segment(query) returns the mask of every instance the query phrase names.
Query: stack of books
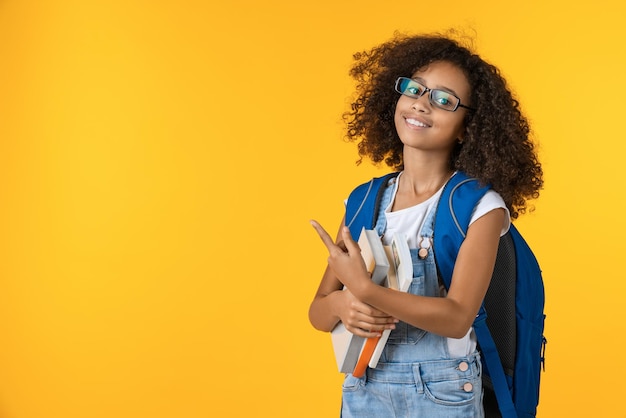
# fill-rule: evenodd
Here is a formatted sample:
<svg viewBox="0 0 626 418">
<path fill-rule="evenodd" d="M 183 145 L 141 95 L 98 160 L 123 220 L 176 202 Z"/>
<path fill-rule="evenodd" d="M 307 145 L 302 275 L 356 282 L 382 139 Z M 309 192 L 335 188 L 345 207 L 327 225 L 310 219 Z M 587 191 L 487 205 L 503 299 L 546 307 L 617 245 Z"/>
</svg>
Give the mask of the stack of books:
<svg viewBox="0 0 626 418">
<path fill-rule="evenodd" d="M 407 291 L 412 281 L 413 271 L 413 265 L 406 237 L 402 234 L 398 233 L 393 236 L 389 246 L 383 246 L 381 239 L 375 231 L 363 228 L 358 240 L 362 256 L 373 281 L 378 284 L 400 291 Z M 364 374 L 367 367 L 375 368 L 392 330 L 384 330 L 380 337 L 366 338 L 357 336 L 349 332 L 341 322 L 331 331 L 332 343 L 339 371 L 343 373 L 351 373 L 356 377 L 360 377 Z"/>
</svg>

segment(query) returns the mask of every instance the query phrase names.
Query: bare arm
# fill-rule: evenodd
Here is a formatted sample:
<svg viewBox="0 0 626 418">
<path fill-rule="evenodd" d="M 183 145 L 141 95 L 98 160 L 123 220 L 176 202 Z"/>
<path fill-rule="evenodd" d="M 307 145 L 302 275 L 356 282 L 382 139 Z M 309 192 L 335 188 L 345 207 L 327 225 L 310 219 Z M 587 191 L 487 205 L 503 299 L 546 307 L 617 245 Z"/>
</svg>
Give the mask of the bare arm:
<svg viewBox="0 0 626 418">
<path fill-rule="evenodd" d="M 385 313 L 357 299 L 348 289 L 343 290 L 344 286 L 336 276 L 333 270 L 328 265 L 309 309 L 309 320 L 316 329 L 329 332 L 336 326 L 339 321 L 343 322 L 347 329 L 354 334 L 365 337 L 371 337 L 378 336 L 382 330 L 387 328 L 392 329 L 397 321 Z M 338 244 L 333 244 L 341 253 L 346 250 L 341 241 L 341 226 L 337 240 Z M 360 253 L 357 244 L 358 259 L 361 259 Z M 370 276 L 365 272 L 368 281 Z"/>
<path fill-rule="evenodd" d="M 364 266 L 360 267 L 357 256 L 361 257 L 356 244 L 351 238 L 347 227 L 340 232 L 348 251 L 344 252 L 332 243 L 327 233 L 317 223 L 313 224 L 330 252 L 329 265 L 336 277 L 340 281 L 360 300 L 394 317 L 420 328 L 446 337 L 459 338 L 465 335 L 472 324 L 489 285 L 495 262 L 501 229 L 505 214 L 504 209 L 496 209 L 484 215 L 472 224 L 460 249 L 455 266 L 451 286 L 446 298 L 418 296 L 376 285 L 369 280 Z"/>
</svg>

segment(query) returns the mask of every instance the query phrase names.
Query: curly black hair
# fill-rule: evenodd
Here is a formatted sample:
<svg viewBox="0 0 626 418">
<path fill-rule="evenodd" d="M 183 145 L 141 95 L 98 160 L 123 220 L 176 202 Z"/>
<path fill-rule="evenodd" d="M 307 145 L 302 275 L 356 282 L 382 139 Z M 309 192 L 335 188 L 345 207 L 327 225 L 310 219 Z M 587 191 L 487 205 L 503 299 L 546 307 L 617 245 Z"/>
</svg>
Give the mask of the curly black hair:
<svg viewBox="0 0 626 418">
<path fill-rule="evenodd" d="M 514 98 L 498 68 L 488 63 L 452 37 L 438 34 L 410 36 L 396 33 L 392 39 L 367 51 L 356 53 L 350 74 L 356 81 L 357 94 L 344 118 L 347 124 L 347 139 L 358 143 L 359 163 L 367 156 L 375 165 L 383 162 L 397 171 L 403 169 L 403 145 L 397 133 L 394 122 L 395 106 L 400 96 L 394 89 L 395 80 L 400 76 L 410 77 L 417 71 L 434 62 L 443 61 L 453 63 L 465 73 L 471 89 L 471 104 L 474 110 L 467 112 L 464 122 L 465 130 L 463 144 L 457 144 L 451 155 L 450 168 L 464 172 L 486 184 L 490 184 L 503 198 L 514 220 L 527 210 L 527 200 L 537 198 L 543 184 L 542 169 L 535 152 L 535 146 L 531 140 L 529 123 L 520 110 L 519 102 Z"/>
</svg>

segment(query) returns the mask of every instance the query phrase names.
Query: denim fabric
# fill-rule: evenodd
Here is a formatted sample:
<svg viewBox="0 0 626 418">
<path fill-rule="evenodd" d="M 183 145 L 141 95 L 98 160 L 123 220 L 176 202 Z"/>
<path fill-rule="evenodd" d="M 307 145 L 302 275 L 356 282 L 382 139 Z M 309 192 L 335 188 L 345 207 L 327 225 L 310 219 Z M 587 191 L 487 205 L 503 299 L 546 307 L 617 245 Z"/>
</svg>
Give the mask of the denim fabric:
<svg viewBox="0 0 626 418">
<path fill-rule="evenodd" d="M 478 353 L 464 358 L 445 360 L 436 360 L 420 362 L 380 363 L 376 369 L 368 369 L 365 376 L 358 379 L 350 374 L 346 376 L 343 386 L 342 418 L 380 418 L 395 417 L 460 418 L 483 417 L 481 379 L 481 367 Z"/>
<path fill-rule="evenodd" d="M 481 368 L 480 355 L 476 352 L 469 356 L 458 358 L 450 358 L 446 338 L 400 322 L 391 333 L 376 369 L 368 368 L 366 374 L 360 379 L 348 374 L 344 381 L 341 417 L 346 418 L 436 417 L 465 418 L 483 418 Z M 432 248 L 430 248 L 427 257 L 422 260 L 417 255 L 417 249 L 411 249 L 414 270 L 413 279 L 409 292 L 414 294 L 435 297 L 439 296 L 439 283 Z M 424 238 L 423 242 L 433 242 L 434 208 L 427 216 L 420 235 Z M 384 216 L 384 209 L 390 202 L 391 192 L 384 194 L 379 219 Z M 377 228 L 385 229 L 383 220 L 377 224 Z"/>
<path fill-rule="evenodd" d="M 386 228 L 386 221 L 385 210 L 391 202 L 392 197 L 397 186 L 397 179 L 395 177 L 389 180 L 388 187 L 385 189 L 381 198 L 379 209 L 376 220 L 376 224 L 374 228 L 381 237 L 384 233 Z"/>
</svg>

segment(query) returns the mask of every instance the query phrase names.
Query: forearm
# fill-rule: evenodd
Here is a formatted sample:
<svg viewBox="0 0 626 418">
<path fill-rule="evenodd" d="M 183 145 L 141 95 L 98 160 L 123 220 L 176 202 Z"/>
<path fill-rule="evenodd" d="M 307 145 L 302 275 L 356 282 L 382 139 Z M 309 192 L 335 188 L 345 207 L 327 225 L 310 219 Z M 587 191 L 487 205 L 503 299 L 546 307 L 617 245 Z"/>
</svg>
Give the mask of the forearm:
<svg viewBox="0 0 626 418">
<path fill-rule="evenodd" d="M 447 337 L 460 338 L 466 334 L 473 322 L 486 293 L 493 271 L 504 214 L 504 210 L 493 210 L 476 221 L 469 229 L 466 238 L 459 251 L 456 261 L 450 288 L 445 297 L 433 297 L 419 296 L 404 292 L 400 292 L 377 285 L 368 280 L 355 280 L 345 283 L 347 287 L 358 299 L 403 321 L 430 332 Z"/>
<path fill-rule="evenodd" d="M 461 338 L 466 334 L 473 322 L 476 313 L 452 299 L 445 297 L 430 297 L 414 295 L 406 292 L 401 292 L 381 286 L 376 285 L 372 283 L 358 290 L 352 290 L 358 298 L 400 320 L 418 328 L 446 337 L 455 338 Z"/>
<path fill-rule="evenodd" d="M 313 327 L 321 331 L 330 332 L 337 324 L 340 320 L 337 307 L 342 296 L 342 290 L 336 290 L 326 294 L 317 294 L 311 304 L 309 310 L 309 319 Z"/>
</svg>

